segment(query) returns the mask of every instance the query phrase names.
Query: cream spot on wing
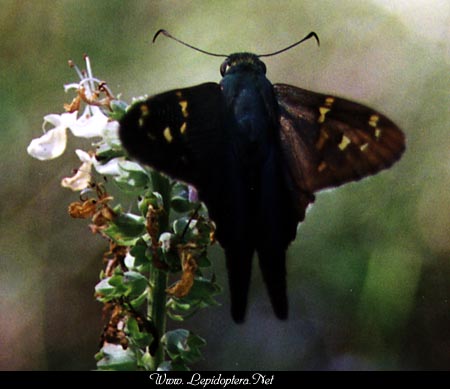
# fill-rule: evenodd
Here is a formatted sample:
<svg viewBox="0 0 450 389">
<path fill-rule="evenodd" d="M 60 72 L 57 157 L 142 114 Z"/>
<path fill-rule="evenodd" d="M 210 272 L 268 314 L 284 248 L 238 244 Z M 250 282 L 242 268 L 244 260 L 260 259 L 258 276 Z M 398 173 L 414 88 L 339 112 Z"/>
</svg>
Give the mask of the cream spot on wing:
<svg viewBox="0 0 450 389">
<path fill-rule="evenodd" d="M 347 146 L 351 143 L 351 141 L 347 136 L 343 135 L 342 140 L 338 146 L 341 151 L 345 150 Z"/>
<path fill-rule="evenodd" d="M 368 122 L 370 126 L 375 127 L 376 127 L 379 120 L 379 116 L 375 114 L 373 115 L 371 115 L 369 119 L 369 122 Z"/>
<path fill-rule="evenodd" d="M 187 124 L 186 122 L 183 122 L 180 128 L 180 133 L 183 134 L 186 132 Z"/>
<path fill-rule="evenodd" d="M 331 108 L 331 107 L 335 100 L 335 98 L 331 97 L 327 97 L 325 100 L 325 107 Z"/>
<path fill-rule="evenodd" d="M 382 132 L 381 129 L 377 128 L 375 130 L 375 138 L 378 140 L 380 137 Z"/>
<path fill-rule="evenodd" d="M 139 127 L 143 127 L 144 125 L 144 118 L 149 115 L 149 111 L 148 107 L 145 103 L 140 105 L 141 116 L 139 117 L 138 122 Z"/>
<path fill-rule="evenodd" d="M 180 105 L 183 117 L 188 117 L 187 106 L 188 106 L 188 102 L 185 100 L 183 100 L 179 102 L 179 106 Z"/>
<path fill-rule="evenodd" d="M 326 114 L 330 111 L 330 108 L 325 107 L 321 106 L 320 108 L 319 106 L 319 111 L 320 115 L 317 121 L 319 123 L 324 123 Z"/>
<path fill-rule="evenodd" d="M 168 143 L 171 143 L 173 139 L 173 137 L 171 133 L 170 127 L 166 127 L 163 132 L 164 137 Z"/>
<path fill-rule="evenodd" d="M 366 143 L 360 146 L 360 150 L 363 152 L 367 150 L 369 146 L 369 143 Z"/>
</svg>

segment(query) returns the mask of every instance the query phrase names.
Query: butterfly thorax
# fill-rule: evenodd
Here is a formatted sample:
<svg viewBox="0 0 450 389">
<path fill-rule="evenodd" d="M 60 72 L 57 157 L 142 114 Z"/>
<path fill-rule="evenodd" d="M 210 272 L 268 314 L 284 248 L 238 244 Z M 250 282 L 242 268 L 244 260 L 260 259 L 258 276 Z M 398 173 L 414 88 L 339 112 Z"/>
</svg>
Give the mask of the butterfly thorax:
<svg viewBox="0 0 450 389">
<path fill-rule="evenodd" d="M 256 55 L 249 53 L 239 53 L 230 55 L 224 63 L 226 68 L 221 84 L 222 90 L 225 100 L 228 113 L 228 118 L 232 123 L 226 127 L 231 131 L 230 136 L 237 151 L 249 164 L 249 168 L 257 168 L 266 158 L 269 149 L 273 144 L 273 138 L 278 119 L 276 110 L 277 106 L 272 85 L 265 75 L 265 66 Z"/>
</svg>

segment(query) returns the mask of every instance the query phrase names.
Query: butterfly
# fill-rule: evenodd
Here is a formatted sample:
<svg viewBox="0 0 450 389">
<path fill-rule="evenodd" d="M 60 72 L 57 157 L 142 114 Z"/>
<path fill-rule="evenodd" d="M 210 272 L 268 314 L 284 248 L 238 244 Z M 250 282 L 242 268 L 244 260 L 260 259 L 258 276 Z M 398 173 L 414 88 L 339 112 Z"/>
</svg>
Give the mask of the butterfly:
<svg viewBox="0 0 450 389">
<path fill-rule="evenodd" d="M 211 55 L 226 57 L 220 68 L 222 78 L 219 84 L 210 82 L 187 88 L 172 90 L 133 104 L 120 121 L 119 135 L 123 146 L 131 158 L 195 187 L 217 227 L 216 236 L 225 253 L 231 301 L 231 316 L 237 323 L 245 320 L 253 256 L 258 255 L 260 268 L 275 315 L 280 319 L 287 319 L 288 307 L 286 276 L 286 254 L 289 244 L 295 239 L 298 224 L 304 220 L 307 207 L 314 202 L 316 192 L 358 180 L 388 168 L 400 158 L 405 148 L 405 135 L 388 117 L 361 104 L 334 96 L 313 92 L 285 84 L 272 84 L 266 77 L 266 67 L 260 58 L 280 53 L 312 37 L 319 43 L 317 35 L 313 33 L 285 49 L 269 54 L 236 53 L 231 55 L 208 53 L 177 39 L 164 30 L 159 30 L 153 39 L 162 34 L 198 51 Z"/>
</svg>

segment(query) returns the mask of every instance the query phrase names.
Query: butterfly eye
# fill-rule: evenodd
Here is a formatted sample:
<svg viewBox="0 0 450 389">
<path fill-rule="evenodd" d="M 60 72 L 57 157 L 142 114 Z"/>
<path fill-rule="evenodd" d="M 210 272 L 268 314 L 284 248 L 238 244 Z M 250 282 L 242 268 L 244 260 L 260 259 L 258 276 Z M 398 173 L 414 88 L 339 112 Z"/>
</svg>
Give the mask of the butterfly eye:
<svg viewBox="0 0 450 389">
<path fill-rule="evenodd" d="M 222 77 L 224 76 L 229 67 L 229 65 L 228 58 L 221 64 L 220 68 L 220 72 Z"/>
</svg>

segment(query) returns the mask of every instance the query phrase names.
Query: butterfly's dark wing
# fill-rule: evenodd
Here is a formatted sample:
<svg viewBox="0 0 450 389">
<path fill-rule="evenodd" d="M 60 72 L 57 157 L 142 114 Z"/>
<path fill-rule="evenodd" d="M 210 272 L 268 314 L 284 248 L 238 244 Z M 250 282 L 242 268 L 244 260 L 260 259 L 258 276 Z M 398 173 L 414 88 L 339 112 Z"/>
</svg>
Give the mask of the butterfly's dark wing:
<svg viewBox="0 0 450 389">
<path fill-rule="evenodd" d="M 405 138 L 401 130 L 385 116 L 363 105 L 340 98 L 321 94 L 282 84 L 275 84 L 274 89 L 280 110 L 280 133 L 282 152 L 288 167 L 289 180 L 295 191 L 311 193 L 323 189 L 333 187 L 371 175 L 389 167 L 400 158 L 405 148 Z"/>
<path fill-rule="evenodd" d="M 148 165 L 173 177 L 200 187 L 208 180 L 215 159 L 219 158 L 218 150 L 223 150 L 221 146 L 224 141 L 224 104 L 220 85 L 215 83 L 207 83 L 192 87 L 170 91 L 150 97 L 146 100 L 137 102 L 129 109 L 120 122 L 120 138 L 123 146 L 133 158 L 144 164 Z"/>
<path fill-rule="evenodd" d="M 244 318 L 251 271 L 251 260 L 255 249 L 251 208 L 252 203 L 249 198 L 245 172 L 242 166 L 246 156 L 236 151 L 230 138 L 232 124 L 226 111 L 226 106 L 221 86 L 214 83 L 206 83 L 197 86 L 166 92 L 136 103 L 130 108 L 121 120 L 119 133 L 122 144 L 132 158 L 178 179 L 194 185 L 198 191 L 200 199 L 207 205 L 210 216 L 217 226 L 216 237 L 225 250 L 229 278 L 233 319 L 241 322 Z"/>
</svg>

